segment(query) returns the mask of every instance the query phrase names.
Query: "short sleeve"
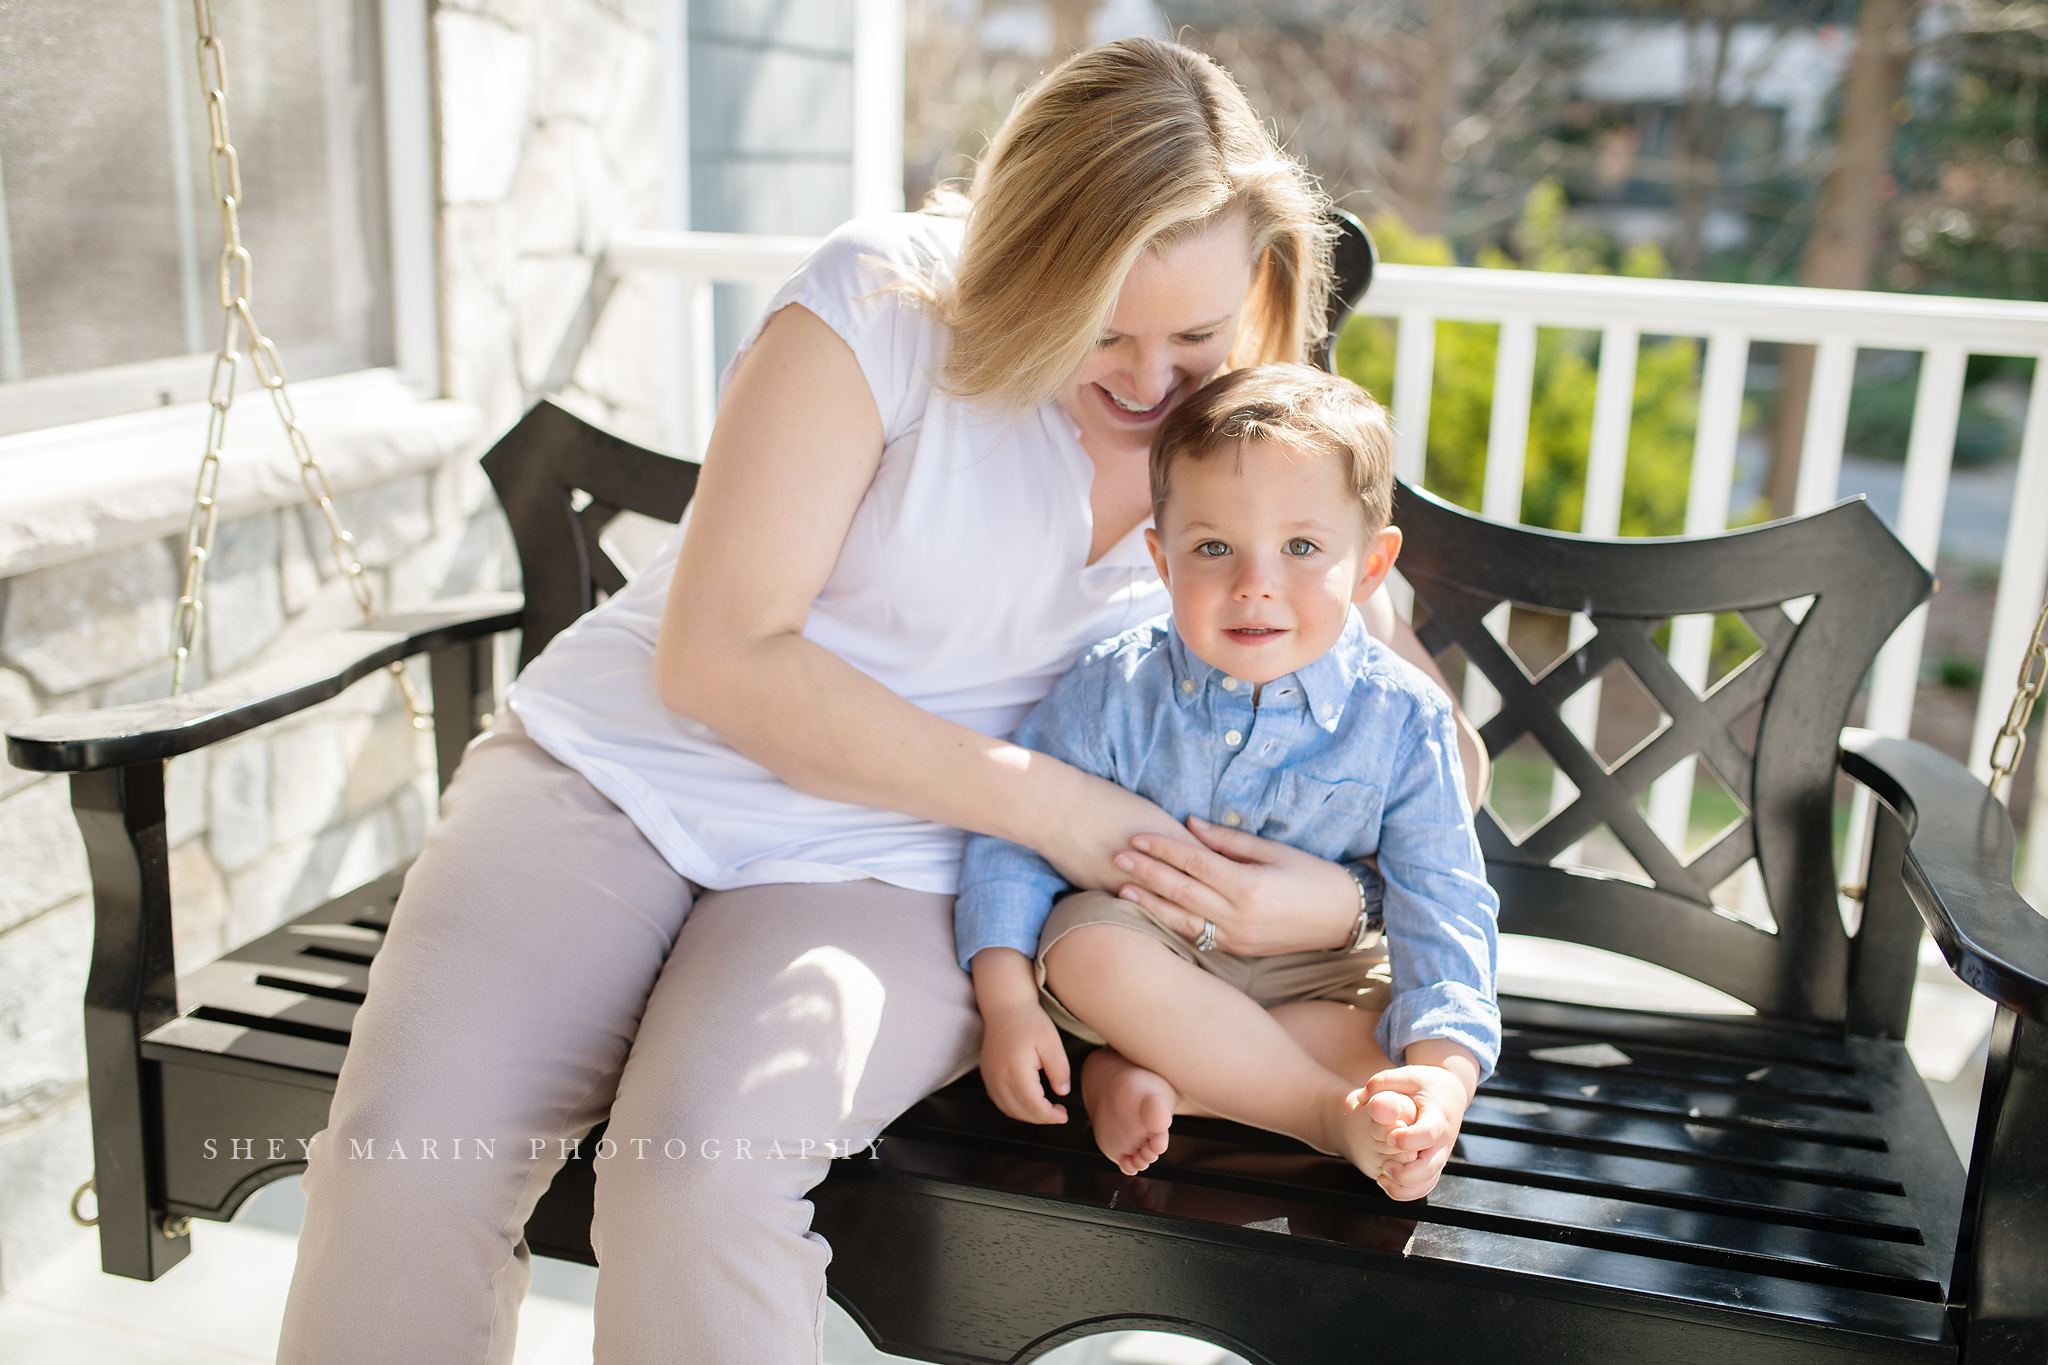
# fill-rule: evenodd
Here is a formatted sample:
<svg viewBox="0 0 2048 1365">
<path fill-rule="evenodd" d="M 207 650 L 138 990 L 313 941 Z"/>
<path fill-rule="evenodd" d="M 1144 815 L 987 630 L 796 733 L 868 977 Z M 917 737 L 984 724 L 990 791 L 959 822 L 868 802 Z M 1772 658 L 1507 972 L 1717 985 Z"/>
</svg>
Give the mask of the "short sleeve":
<svg viewBox="0 0 2048 1365">
<path fill-rule="evenodd" d="M 908 278 L 940 283 L 950 278 L 964 228 L 960 220 L 922 214 L 888 214 L 852 220 L 833 231 L 776 292 L 737 349 L 720 382 L 721 394 L 739 361 L 755 343 L 769 318 L 789 304 L 800 304 L 827 324 L 852 350 L 868 382 L 882 421 L 885 446 L 908 432 L 920 421 L 944 347 L 945 331 L 917 292 L 897 287 Z"/>
</svg>

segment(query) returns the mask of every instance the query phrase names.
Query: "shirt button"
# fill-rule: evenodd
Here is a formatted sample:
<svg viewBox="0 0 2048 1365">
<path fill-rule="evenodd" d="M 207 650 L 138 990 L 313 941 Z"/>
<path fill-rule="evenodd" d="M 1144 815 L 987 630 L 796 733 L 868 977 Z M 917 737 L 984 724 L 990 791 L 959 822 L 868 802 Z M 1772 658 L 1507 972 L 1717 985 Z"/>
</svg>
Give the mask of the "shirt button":
<svg viewBox="0 0 2048 1365">
<path fill-rule="evenodd" d="M 1232 730 L 1227 732 L 1224 738 L 1227 746 L 1235 746 L 1240 743 L 1242 736 L 1240 732 L 1236 730 Z"/>
<path fill-rule="evenodd" d="M 1227 691 L 1234 692 L 1239 686 L 1238 680 L 1234 678 L 1226 677 L 1222 682 L 1221 686 Z"/>
<path fill-rule="evenodd" d="M 1325 718 L 1329 718 L 1334 717 L 1336 709 L 1333 704 L 1327 704 L 1322 708 L 1322 713 Z"/>
<path fill-rule="evenodd" d="M 1191 679 L 1185 679 L 1181 682 L 1180 686 L 1183 693 L 1192 693 L 1195 688 L 1195 682 Z"/>
<path fill-rule="evenodd" d="M 1241 816 L 1235 812 L 1228 812 L 1224 817 L 1224 822 L 1227 826 L 1236 827 L 1242 824 Z"/>
</svg>

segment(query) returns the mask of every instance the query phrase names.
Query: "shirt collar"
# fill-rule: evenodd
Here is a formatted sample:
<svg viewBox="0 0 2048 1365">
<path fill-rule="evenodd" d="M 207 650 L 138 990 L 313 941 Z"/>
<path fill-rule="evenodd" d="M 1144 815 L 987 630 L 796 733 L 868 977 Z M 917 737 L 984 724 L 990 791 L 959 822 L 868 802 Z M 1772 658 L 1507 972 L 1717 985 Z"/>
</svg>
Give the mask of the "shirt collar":
<svg viewBox="0 0 2048 1365">
<path fill-rule="evenodd" d="M 1173 681 L 1172 694 L 1174 700 L 1183 710 L 1193 705 L 1205 692 L 1212 681 L 1220 684 L 1223 678 L 1221 672 L 1194 655 L 1186 645 L 1169 615 L 1167 647 Z"/>
<path fill-rule="evenodd" d="M 1335 645 L 1325 655 L 1291 675 L 1300 686 L 1312 721 L 1327 731 L 1336 731 L 1356 682 L 1365 669 L 1370 639 L 1355 608 L 1348 615 L 1345 627 Z M 1193 654 L 1169 619 L 1168 654 L 1172 666 L 1174 702 L 1184 708 L 1192 705 L 1212 686 L 1250 698 L 1251 684 L 1233 679 Z M 1267 687 L 1278 686 L 1283 680 L 1276 680 Z"/>
<path fill-rule="evenodd" d="M 1357 681 L 1365 669 L 1370 639 L 1355 608 L 1347 614 L 1346 625 L 1334 646 L 1323 656 L 1294 674 L 1301 686 L 1313 720 L 1325 730 L 1334 732 L 1340 723 Z"/>
</svg>

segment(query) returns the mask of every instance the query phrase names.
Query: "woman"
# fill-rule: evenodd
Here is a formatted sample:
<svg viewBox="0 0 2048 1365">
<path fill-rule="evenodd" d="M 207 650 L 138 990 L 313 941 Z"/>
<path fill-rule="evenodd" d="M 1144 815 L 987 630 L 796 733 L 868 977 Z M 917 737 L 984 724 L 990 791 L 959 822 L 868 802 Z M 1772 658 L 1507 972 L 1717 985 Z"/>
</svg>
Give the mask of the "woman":
<svg viewBox="0 0 2048 1365">
<path fill-rule="evenodd" d="M 981 1033 L 968 980 L 953 963 L 950 915 L 962 830 L 990 832 L 1039 850 L 1081 887 L 1138 886 L 1163 918 L 1245 953 L 1337 947 L 1350 937 L 1358 894 L 1343 868 L 1244 835 L 1211 852 L 1150 802 L 1000 739 L 1086 645 L 1165 609 L 1143 542 L 1148 441 L 1165 412 L 1222 367 L 1305 356 L 1320 334 L 1329 272 L 1325 203 L 1301 167 L 1280 154 L 1230 78 L 1202 56 L 1156 40 L 1129 40 L 1077 55 L 1022 100 L 980 166 L 967 218 L 899 214 L 845 226 L 784 287 L 734 362 L 690 516 L 630 588 L 559 637 L 518 682 L 510 716 L 466 757 L 399 901 L 305 1185 L 309 1201 L 280 1360 L 506 1361 L 529 1272 L 524 1221 L 573 1141 L 609 1115 L 595 1198 L 598 1361 L 815 1361 L 829 1248 L 809 1229 L 808 1189 L 906 1107 L 973 1065 Z M 1154 859 L 1129 847 L 1137 833 L 1173 836 Z"/>
</svg>

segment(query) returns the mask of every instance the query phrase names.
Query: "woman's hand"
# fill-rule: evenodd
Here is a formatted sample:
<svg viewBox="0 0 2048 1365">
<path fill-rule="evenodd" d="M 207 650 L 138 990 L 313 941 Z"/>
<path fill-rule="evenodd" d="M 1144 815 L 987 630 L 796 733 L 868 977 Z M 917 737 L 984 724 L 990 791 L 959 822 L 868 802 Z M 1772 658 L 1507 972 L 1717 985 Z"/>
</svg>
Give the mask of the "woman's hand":
<svg viewBox="0 0 2048 1365">
<path fill-rule="evenodd" d="M 1131 880 L 1129 871 L 1115 860 L 1130 849 L 1134 837 L 1145 837 L 1165 851 L 1168 843 L 1178 843 L 1189 855 L 1199 850 L 1186 829 L 1158 805 L 1123 788 L 1044 755 L 1022 751 L 1032 767 L 1045 766 L 1039 776 L 1059 791 L 1040 809 L 1046 816 L 1024 837 L 1008 836 L 1038 852 L 1072 885 L 1079 889 L 1116 892 Z"/>
<path fill-rule="evenodd" d="M 1135 836 L 1114 861 L 1129 879 L 1118 893 L 1149 911 L 1163 924 L 1193 941 L 1202 934 L 1205 921 L 1216 924 L 1216 947 L 1244 957 L 1340 948 L 1351 942 L 1359 909 L 1358 885 L 1344 867 L 1280 843 L 1190 816 L 1187 825 L 1201 845 L 1148 833 Z"/>
<path fill-rule="evenodd" d="M 1067 1108 L 1048 1101 L 1040 1084 L 1041 1070 L 1055 1094 L 1066 1095 L 1070 1088 L 1070 1066 L 1056 1027 L 1039 1002 L 1035 968 L 1023 954 L 1012 948 L 985 948 L 975 955 L 972 965 L 977 1005 L 985 1022 L 980 1068 L 989 1097 L 1010 1118 L 1037 1124 L 1067 1123 Z"/>
</svg>

